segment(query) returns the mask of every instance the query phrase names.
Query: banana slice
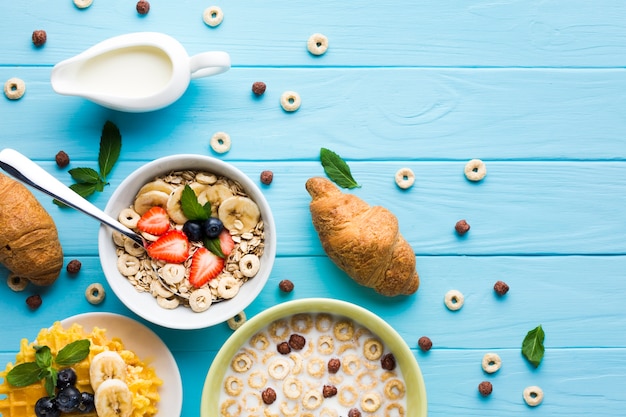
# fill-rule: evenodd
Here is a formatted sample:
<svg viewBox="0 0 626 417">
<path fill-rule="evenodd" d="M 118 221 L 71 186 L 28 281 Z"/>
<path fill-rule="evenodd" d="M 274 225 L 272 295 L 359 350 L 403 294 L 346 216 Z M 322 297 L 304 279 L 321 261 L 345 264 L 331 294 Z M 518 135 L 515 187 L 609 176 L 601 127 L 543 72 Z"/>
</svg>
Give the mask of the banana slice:
<svg viewBox="0 0 626 417">
<path fill-rule="evenodd" d="M 221 183 L 217 183 L 217 184 L 207 187 L 204 192 L 199 198 L 211 203 L 212 211 L 212 215 L 215 216 L 217 215 L 217 209 L 222 202 L 227 199 L 234 196 L 234 194 L 229 187 Z"/>
<path fill-rule="evenodd" d="M 128 386 L 124 381 L 117 379 L 109 379 L 105 381 L 95 390 L 94 399 L 95 406 L 98 417 L 130 417 L 133 411 L 132 400 L 133 396 Z"/>
<path fill-rule="evenodd" d="M 95 392 L 106 380 L 116 379 L 124 381 L 126 377 L 126 364 L 122 357 L 115 351 L 103 351 L 95 356 L 91 361 L 89 371 L 90 381 Z"/>
<path fill-rule="evenodd" d="M 247 197 L 239 196 L 233 196 L 223 201 L 220 205 L 218 211 L 218 216 L 224 225 L 229 230 L 234 230 L 238 232 L 243 233 L 253 229 L 259 221 L 260 217 L 260 211 L 256 203 Z"/>
<path fill-rule="evenodd" d="M 164 206 L 170 218 L 178 224 L 183 225 L 188 219 L 184 214 L 180 201 L 182 196 L 183 191 L 185 186 L 180 184 L 169 196 L 166 205 Z M 189 184 L 190 188 L 193 190 L 197 197 L 203 193 L 207 187 L 206 185 L 195 182 Z M 199 198 L 198 201 L 202 204 Z"/>
<path fill-rule="evenodd" d="M 152 190 L 138 195 L 135 199 L 134 205 L 134 209 L 139 215 L 143 215 L 151 208 L 155 206 L 160 206 L 165 208 L 169 198 L 171 195 L 162 191 Z"/>
<path fill-rule="evenodd" d="M 160 191 L 165 193 L 169 195 L 174 189 L 174 186 L 160 179 L 156 180 L 148 183 L 141 187 L 137 194 L 137 197 L 142 194 L 146 193 L 150 191 Z"/>
</svg>

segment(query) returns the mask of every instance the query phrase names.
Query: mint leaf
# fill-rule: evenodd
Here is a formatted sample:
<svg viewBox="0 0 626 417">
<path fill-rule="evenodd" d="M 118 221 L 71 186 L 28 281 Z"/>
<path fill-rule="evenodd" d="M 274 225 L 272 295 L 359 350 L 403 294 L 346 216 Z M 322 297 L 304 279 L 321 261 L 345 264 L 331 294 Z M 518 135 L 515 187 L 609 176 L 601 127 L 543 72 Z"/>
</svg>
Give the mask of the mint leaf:
<svg viewBox="0 0 626 417">
<path fill-rule="evenodd" d="M 40 368 L 49 368 L 52 363 L 52 356 L 49 346 L 43 346 L 41 347 L 36 347 L 35 360 L 37 364 Z"/>
<path fill-rule="evenodd" d="M 55 369 L 51 368 L 49 374 L 45 376 L 45 381 L 44 383 L 48 396 L 53 397 L 55 396 L 55 389 L 57 382 L 57 372 Z"/>
<path fill-rule="evenodd" d="M 525 337 L 522 344 L 522 353 L 533 366 L 538 367 L 542 360 L 545 352 L 545 349 L 543 343 L 545 338 L 545 334 L 540 324 L 539 326 L 529 331 Z"/>
<path fill-rule="evenodd" d="M 189 220 L 199 220 L 201 221 L 206 220 L 210 217 L 211 209 L 210 203 L 207 203 L 203 206 L 198 202 L 196 194 L 193 190 L 189 185 L 185 185 L 183 191 L 181 195 L 181 207 L 184 214 Z"/>
<path fill-rule="evenodd" d="M 71 365 L 79 362 L 86 358 L 89 354 L 90 342 L 88 339 L 82 339 L 73 342 L 67 345 L 57 353 L 55 360 L 56 364 L 63 366 Z"/>
<path fill-rule="evenodd" d="M 30 385 L 40 380 L 39 376 L 41 369 L 36 362 L 27 362 L 16 366 L 7 373 L 6 378 L 8 382 L 12 385 L 16 387 L 21 387 Z"/>
<path fill-rule="evenodd" d="M 108 175 L 117 161 L 119 157 L 121 149 L 121 135 L 119 130 L 116 125 L 109 121 L 107 121 L 103 128 L 101 137 L 99 153 L 99 167 L 102 178 L 106 181 Z"/>
<path fill-rule="evenodd" d="M 203 241 L 205 247 L 211 252 L 217 256 L 221 258 L 226 258 L 226 256 L 222 251 L 220 242 L 219 238 L 210 239 L 206 238 Z"/>
<path fill-rule="evenodd" d="M 350 168 L 344 160 L 336 153 L 326 148 L 321 148 L 320 153 L 320 160 L 325 172 L 329 178 L 339 186 L 343 188 L 347 188 L 351 189 L 361 187 L 352 176 Z"/>
<path fill-rule="evenodd" d="M 70 175 L 75 181 L 79 183 L 96 184 L 100 179 L 98 172 L 91 168 L 74 168 L 67 171 Z"/>
</svg>

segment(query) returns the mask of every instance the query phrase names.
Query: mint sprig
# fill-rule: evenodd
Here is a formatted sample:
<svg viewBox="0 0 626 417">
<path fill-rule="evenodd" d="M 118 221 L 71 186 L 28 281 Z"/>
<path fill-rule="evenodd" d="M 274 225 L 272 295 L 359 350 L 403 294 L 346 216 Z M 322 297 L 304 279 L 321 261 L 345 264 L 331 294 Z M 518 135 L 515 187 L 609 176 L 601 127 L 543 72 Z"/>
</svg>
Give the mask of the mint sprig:
<svg viewBox="0 0 626 417">
<path fill-rule="evenodd" d="M 543 344 L 545 338 L 545 334 L 540 324 L 539 326 L 529 331 L 525 337 L 522 344 L 522 353 L 526 358 L 534 367 L 538 367 L 542 360 L 545 352 L 545 348 Z"/>
<path fill-rule="evenodd" d="M 108 183 L 107 178 L 119 157 L 121 149 L 121 135 L 119 130 L 115 124 L 107 120 L 102 130 L 99 151 L 98 161 L 99 171 L 88 167 L 71 168 L 68 172 L 75 182 L 68 187 L 73 190 L 85 199 L 97 191 L 102 192 Z M 57 200 L 52 201 L 57 205 L 65 208 L 65 204 Z"/>
<path fill-rule="evenodd" d="M 336 153 L 326 148 L 321 148 L 320 153 L 320 160 L 325 172 L 331 181 L 335 182 L 339 187 L 352 189 L 360 187 L 360 186 L 353 177 L 350 169 L 347 163 Z"/>
<path fill-rule="evenodd" d="M 6 378 L 9 383 L 16 387 L 22 387 L 30 385 L 44 379 L 44 384 L 47 392 L 50 397 L 54 397 L 57 378 L 57 369 L 53 367 L 53 363 L 59 366 L 68 366 L 79 362 L 85 359 L 89 355 L 90 341 L 87 339 L 81 339 L 68 344 L 57 353 L 56 358 L 54 358 L 48 346 L 35 346 L 35 361 L 22 363 L 16 366 L 7 373 Z"/>
<path fill-rule="evenodd" d="M 210 201 L 202 205 L 198 202 L 196 194 L 189 185 L 185 185 L 181 195 L 181 207 L 184 214 L 190 221 L 205 221 L 209 219 L 211 215 L 211 206 Z M 219 238 L 210 239 L 205 237 L 203 241 L 204 246 L 212 253 L 221 258 L 226 258 L 226 255 L 222 251 Z"/>
</svg>

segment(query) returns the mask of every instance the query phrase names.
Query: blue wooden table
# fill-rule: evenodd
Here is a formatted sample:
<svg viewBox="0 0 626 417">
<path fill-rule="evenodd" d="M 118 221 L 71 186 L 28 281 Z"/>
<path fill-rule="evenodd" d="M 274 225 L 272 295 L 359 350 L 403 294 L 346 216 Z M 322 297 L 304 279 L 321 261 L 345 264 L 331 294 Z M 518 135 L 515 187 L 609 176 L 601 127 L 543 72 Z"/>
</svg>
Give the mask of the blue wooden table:
<svg viewBox="0 0 626 417">
<path fill-rule="evenodd" d="M 224 12 L 223 24 L 213 28 L 203 24 L 202 13 L 212 2 L 152 0 L 150 13 L 140 17 L 133 1 L 99 0 L 81 11 L 70 1 L 4 1 L 0 5 L 0 81 L 15 77 L 25 80 L 27 93 L 17 102 L 0 97 L 0 148 L 12 147 L 33 159 L 66 184 L 72 183 L 66 169 L 57 168 L 53 158 L 60 149 L 70 154 L 71 167 L 97 167 L 98 143 L 104 122 L 111 119 L 121 130 L 123 147 L 106 189 L 89 199 L 100 208 L 127 174 L 149 160 L 175 153 L 211 154 L 236 165 L 257 181 L 262 170 L 274 171 L 274 183 L 263 188 L 277 222 L 278 257 L 266 288 L 246 312 L 249 317 L 284 300 L 329 296 L 369 308 L 394 326 L 414 352 L 425 378 L 430 416 L 588 416 L 622 416 L 626 414 L 626 238 L 626 8 L 621 0 L 385 1 L 351 3 L 331 1 L 217 2 Z M 180 40 L 190 55 L 208 50 L 227 50 L 234 67 L 225 74 L 193 81 L 181 100 L 160 111 L 137 114 L 116 112 L 76 97 L 57 96 L 50 86 L 51 66 L 110 36 L 139 31 L 162 31 Z M 361 187 L 350 192 L 393 211 L 416 255 L 422 285 L 416 295 L 390 299 L 358 286 L 328 261 L 311 224 L 305 180 L 324 173 L 318 157 L 321 146 L 344 156 Z M 78 258 L 84 267 L 76 277 L 64 272 L 52 287 L 16 293 L 0 285 L 0 363 L 13 360 L 21 337 L 31 338 L 54 321 L 82 312 L 109 311 L 136 317 L 109 292 L 104 304 L 91 306 L 83 294 L 92 281 L 106 284 L 97 255 L 98 223 L 76 211 L 59 209 L 42 193 L 35 194 L 56 221 L 67 262 Z M 184 383 L 183 416 L 198 416 L 201 388 L 214 355 L 232 332 L 225 324 L 198 331 L 178 331 L 152 326 L 176 357 Z M 525 333 L 540 324 L 546 332 L 546 355 L 536 370 L 520 354 Z M 489 169 L 485 180 L 472 184 L 462 175 L 466 161 L 480 157 Z M 329 37 L 328 53 L 317 57 L 306 52 L 307 38 L 316 31 Z M 209 139 L 217 131 L 229 132 L 233 143 L 230 152 L 218 156 L 210 150 Z M 295 90 L 302 96 L 302 107 L 295 113 L 284 112 L 278 103 L 281 92 Z M 543 387 L 545 400 L 533 409 L 524 404 L 522 390 L 531 384 Z M 393 183 L 396 170 L 410 167 L 417 175 L 414 187 L 403 191 Z M 465 306 L 452 313 L 443 306 L 444 294 L 452 288 L 465 293 Z M 501 355 L 503 368 L 489 376 L 481 370 L 481 357 L 491 351 Z M 45 29 L 49 38 L 43 47 L 34 48 L 30 36 L 35 29 Z M 32 293 L 41 293 L 43 306 L 31 312 L 23 300 Z M 472 229 L 461 239 L 453 229 L 458 219 L 467 219 Z M 493 383 L 493 395 L 482 399 L 476 387 L 483 379 Z M 506 281 L 512 289 L 501 299 L 493 293 L 496 280 Z M 433 340 L 433 350 L 422 353 L 416 340 L 425 334 Z M 285 296 L 277 287 L 282 278 L 294 281 L 295 291 Z M 250 91 L 254 81 L 265 81 L 267 92 L 257 99 Z M 3 281 L 9 271 L 0 269 Z"/>
</svg>

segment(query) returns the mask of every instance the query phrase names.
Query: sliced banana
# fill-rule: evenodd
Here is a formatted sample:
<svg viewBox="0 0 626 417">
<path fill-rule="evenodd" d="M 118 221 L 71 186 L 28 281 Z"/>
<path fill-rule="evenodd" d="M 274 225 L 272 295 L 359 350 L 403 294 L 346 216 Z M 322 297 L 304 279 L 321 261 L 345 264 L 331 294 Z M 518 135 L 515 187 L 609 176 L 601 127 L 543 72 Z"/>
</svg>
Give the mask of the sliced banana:
<svg viewBox="0 0 626 417">
<path fill-rule="evenodd" d="M 126 364 L 123 358 L 116 351 L 103 351 L 95 356 L 91 361 L 89 371 L 89 375 L 92 388 L 96 391 L 107 380 L 115 379 L 125 381 L 126 375 Z M 97 414 L 101 417 L 103 415 Z"/>
<path fill-rule="evenodd" d="M 174 189 L 174 186 L 160 179 L 155 180 L 146 184 L 138 191 L 137 196 L 146 193 L 150 191 L 160 191 L 165 193 L 169 195 Z"/>
<path fill-rule="evenodd" d="M 189 300 L 189 304 L 193 312 L 202 312 L 206 310 L 211 306 L 212 302 L 212 294 L 210 289 L 206 288 L 200 288 L 190 293 Z"/>
<path fill-rule="evenodd" d="M 124 381 L 117 379 L 109 379 L 102 382 L 99 387 L 95 390 L 94 399 L 95 406 L 98 417 L 130 417 L 133 411 L 132 401 L 133 397 L 128 385 Z"/>
<path fill-rule="evenodd" d="M 249 198 L 241 196 L 233 196 L 223 201 L 220 205 L 218 211 L 218 216 L 224 225 L 229 230 L 241 233 L 254 229 L 259 221 L 260 217 L 260 211 L 256 203 Z"/>
<path fill-rule="evenodd" d="M 205 197 L 212 205 L 216 207 L 220 205 L 223 201 L 229 198 L 234 196 L 234 194 L 230 188 L 226 184 L 218 183 L 207 187 L 204 193 Z"/>
<path fill-rule="evenodd" d="M 139 215 L 143 215 L 151 208 L 155 206 L 166 207 L 170 194 L 162 191 L 155 190 L 151 190 L 141 194 L 136 197 L 134 203 L 134 209 Z"/>
<path fill-rule="evenodd" d="M 165 206 L 169 216 L 173 221 L 182 226 L 188 219 L 184 214 L 181 204 L 182 193 L 184 189 L 185 185 L 179 185 L 169 196 L 167 202 Z M 195 182 L 188 185 L 193 190 L 197 197 L 203 193 L 207 187 L 206 185 Z M 199 197 L 198 201 L 202 204 Z"/>
</svg>

